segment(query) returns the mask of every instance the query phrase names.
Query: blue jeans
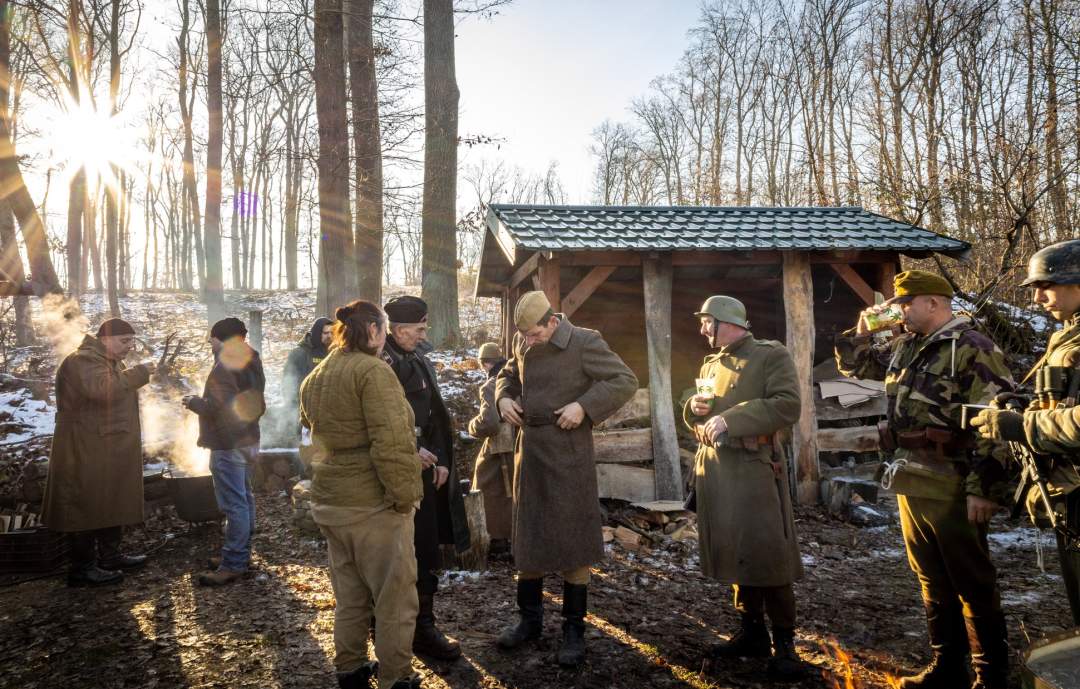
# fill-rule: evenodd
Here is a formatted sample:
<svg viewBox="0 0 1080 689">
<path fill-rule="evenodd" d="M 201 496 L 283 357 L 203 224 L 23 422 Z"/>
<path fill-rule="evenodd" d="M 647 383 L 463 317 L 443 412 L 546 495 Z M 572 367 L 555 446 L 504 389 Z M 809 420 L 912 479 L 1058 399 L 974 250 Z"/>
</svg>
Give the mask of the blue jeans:
<svg viewBox="0 0 1080 689">
<path fill-rule="evenodd" d="M 211 450 L 210 467 L 214 482 L 217 504 L 226 517 L 221 568 L 226 570 L 242 572 L 248 569 L 251 551 L 251 536 L 255 527 L 255 502 L 251 484 L 251 478 L 258 451 L 257 446 L 228 450 Z"/>
</svg>

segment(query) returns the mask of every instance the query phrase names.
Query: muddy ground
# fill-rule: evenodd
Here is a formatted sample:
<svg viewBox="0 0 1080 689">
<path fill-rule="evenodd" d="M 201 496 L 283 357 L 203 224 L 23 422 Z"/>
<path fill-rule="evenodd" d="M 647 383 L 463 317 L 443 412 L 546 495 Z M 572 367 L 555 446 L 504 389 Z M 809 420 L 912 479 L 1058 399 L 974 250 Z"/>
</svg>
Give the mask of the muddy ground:
<svg viewBox="0 0 1080 689">
<path fill-rule="evenodd" d="M 326 550 L 321 540 L 297 533 L 289 524 L 289 503 L 284 495 L 259 496 L 258 532 L 253 540 L 257 569 L 251 578 L 220 590 L 195 586 L 193 576 L 218 539 L 214 528 L 191 528 L 166 507 L 126 538 L 135 550 L 152 550 L 151 564 L 116 588 L 70 589 L 59 576 L 0 587 L 0 686 L 33 689 L 51 687 L 332 687 L 333 596 L 325 568 Z M 492 638 L 513 615 L 513 587 L 509 562 L 495 562 L 483 573 L 448 572 L 436 604 L 442 627 L 461 641 L 465 657 L 452 664 L 415 663 L 427 688 L 516 687 L 763 687 L 764 661 L 745 661 L 704 669 L 701 660 L 705 647 L 726 635 L 734 623 L 727 589 L 700 577 L 695 546 L 668 541 L 652 551 L 632 554 L 613 544 L 605 561 L 595 569 L 591 589 L 587 664 L 578 672 L 559 671 L 551 661 L 557 646 L 561 587 L 553 578 L 547 583 L 545 637 L 537 646 L 509 655 L 495 649 Z M 842 686 L 848 671 L 830 648 L 834 642 L 853 656 L 851 670 L 856 687 L 889 687 L 886 675 L 916 668 L 927 658 L 924 628 L 914 577 L 906 565 L 898 525 L 863 530 L 823 516 L 816 510 L 802 510 L 798 521 L 807 575 L 797 588 L 801 620 L 798 642 L 804 657 L 818 667 L 800 687 Z M 1047 573 L 1040 573 L 1035 562 L 1037 531 L 1000 522 L 993 539 L 1013 649 L 1067 625 L 1068 611 L 1047 537 Z"/>
</svg>

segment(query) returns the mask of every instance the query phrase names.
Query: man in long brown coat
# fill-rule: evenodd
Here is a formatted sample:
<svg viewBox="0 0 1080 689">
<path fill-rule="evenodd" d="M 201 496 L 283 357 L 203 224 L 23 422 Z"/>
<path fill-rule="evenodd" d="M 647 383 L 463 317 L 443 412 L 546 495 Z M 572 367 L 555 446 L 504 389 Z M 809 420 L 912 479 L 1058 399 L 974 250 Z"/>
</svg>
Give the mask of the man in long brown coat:
<svg viewBox="0 0 1080 689">
<path fill-rule="evenodd" d="M 56 384 L 57 414 L 44 502 L 43 521 L 50 529 L 71 534 L 71 566 L 68 585 L 98 585 L 120 582 L 123 570 L 143 565 L 146 556 L 124 555 L 119 550 L 123 526 L 144 522 L 141 432 L 137 390 L 149 381 L 151 366 L 143 364 L 127 367 L 122 360 L 134 349 L 135 331 L 126 321 L 111 318 L 101 325 L 96 336 L 87 335 L 77 350 L 65 358 L 58 368 Z"/>
<path fill-rule="evenodd" d="M 803 574 L 788 489 L 784 458 L 776 434 L 790 427 L 800 416 L 800 399 L 794 362 L 782 343 L 753 338 L 743 303 L 729 296 L 710 296 L 698 313 L 702 334 L 717 352 L 705 358 L 698 379 L 711 382 L 712 391 L 703 390 L 686 402 L 684 420 L 702 442 L 695 461 L 695 485 L 703 574 L 733 587 L 735 608 L 741 618 L 740 630 L 727 642 L 713 647 L 712 658 L 770 657 L 769 675 L 778 680 L 798 680 L 804 669 L 793 644 L 796 610 L 792 583 Z M 772 644 L 765 623 L 766 611 L 773 625 Z"/>
<path fill-rule="evenodd" d="M 521 429 L 515 454 L 513 549 L 518 578 L 517 593 L 520 621 L 500 634 L 497 643 L 502 649 L 512 649 L 540 636 L 542 628 L 542 590 L 544 574 L 557 571 L 563 578 L 563 641 L 558 654 L 559 665 L 576 666 L 584 662 L 584 636 L 590 566 L 603 558 L 603 541 L 591 428 L 625 404 L 637 389 L 638 379 L 596 331 L 575 327 L 562 314 L 554 314 L 544 293 L 537 291 L 524 294 L 515 307 L 514 322 L 519 332 L 515 334 L 512 355 L 497 379 L 496 398 L 501 418 Z"/>
<path fill-rule="evenodd" d="M 478 414 L 469 421 L 468 430 L 473 437 L 484 439 L 476 460 L 472 485 L 482 493 L 486 526 L 491 539 L 491 555 L 508 553 L 512 526 L 512 505 L 513 457 L 515 441 L 514 428 L 500 418 L 495 402 L 497 377 L 506 363 L 498 345 L 492 341 L 482 345 L 478 354 L 478 360 L 488 376 L 479 389 L 480 403 Z"/>
</svg>

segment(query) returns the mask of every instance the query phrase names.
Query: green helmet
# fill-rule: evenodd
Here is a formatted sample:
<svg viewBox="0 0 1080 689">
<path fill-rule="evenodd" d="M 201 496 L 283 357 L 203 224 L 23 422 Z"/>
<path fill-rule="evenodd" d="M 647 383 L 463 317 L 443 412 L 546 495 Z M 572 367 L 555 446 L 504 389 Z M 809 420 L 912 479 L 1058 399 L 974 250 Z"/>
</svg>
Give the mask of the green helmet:
<svg viewBox="0 0 1080 689">
<path fill-rule="evenodd" d="M 1060 242 L 1047 246 L 1033 254 L 1029 261 L 1027 278 L 1020 284 L 1026 287 L 1032 283 L 1043 282 L 1058 284 L 1080 284 L 1080 239 Z"/>
<path fill-rule="evenodd" d="M 750 325 L 746 318 L 746 308 L 742 302 L 732 297 L 721 295 L 715 295 L 710 297 L 704 302 L 699 311 L 694 313 L 695 317 L 710 316 L 716 321 L 730 323 L 748 329 Z"/>
</svg>

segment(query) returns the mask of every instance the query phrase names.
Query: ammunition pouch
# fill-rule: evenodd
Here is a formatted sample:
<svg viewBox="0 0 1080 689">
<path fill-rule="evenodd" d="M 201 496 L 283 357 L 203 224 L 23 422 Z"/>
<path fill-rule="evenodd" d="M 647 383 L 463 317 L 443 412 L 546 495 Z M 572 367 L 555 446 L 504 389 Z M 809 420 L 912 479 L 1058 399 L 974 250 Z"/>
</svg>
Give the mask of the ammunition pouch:
<svg viewBox="0 0 1080 689">
<path fill-rule="evenodd" d="M 901 448 L 918 452 L 923 457 L 927 459 L 936 459 L 940 461 L 952 461 L 956 456 L 974 445 L 971 437 L 967 435 L 960 435 L 946 429 L 929 427 L 918 431 L 904 431 L 895 433 L 897 445 Z"/>
<path fill-rule="evenodd" d="M 881 420 L 876 425 L 879 438 L 879 445 L 881 449 L 886 452 L 894 452 L 898 447 L 896 437 L 890 427 L 888 420 Z"/>
</svg>

